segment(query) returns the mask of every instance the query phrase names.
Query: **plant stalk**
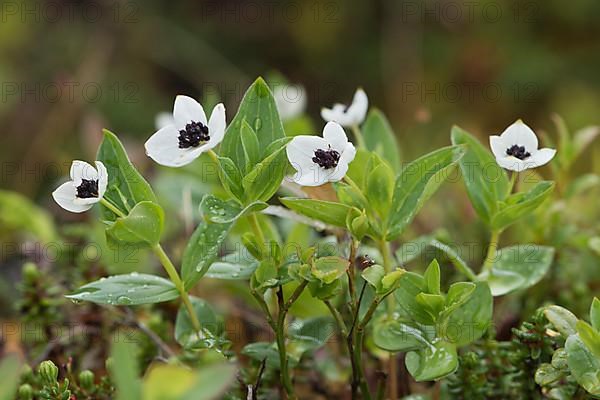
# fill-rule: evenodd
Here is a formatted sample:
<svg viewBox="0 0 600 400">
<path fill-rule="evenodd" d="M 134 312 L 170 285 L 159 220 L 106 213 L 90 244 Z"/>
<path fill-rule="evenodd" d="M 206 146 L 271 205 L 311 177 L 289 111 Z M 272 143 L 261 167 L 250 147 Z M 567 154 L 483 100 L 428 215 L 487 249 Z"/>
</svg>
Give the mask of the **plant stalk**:
<svg viewBox="0 0 600 400">
<path fill-rule="evenodd" d="M 389 399 L 395 400 L 398 392 L 397 379 L 396 364 L 397 362 L 395 353 L 390 352 L 388 362 Z M 383 258 L 384 268 L 386 274 L 391 272 L 393 262 L 389 243 L 383 239 L 379 241 L 379 248 Z M 394 296 L 387 296 L 387 310 L 388 318 L 393 318 L 395 306 L 395 300 Z"/>
<path fill-rule="evenodd" d="M 487 271 L 491 277 L 492 274 L 493 266 L 495 261 L 499 238 L 500 234 L 500 230 L 495 230 L 491 232 L 491 236 L 484 263 L 482 267 L 482 271 Z"/>
</svg>

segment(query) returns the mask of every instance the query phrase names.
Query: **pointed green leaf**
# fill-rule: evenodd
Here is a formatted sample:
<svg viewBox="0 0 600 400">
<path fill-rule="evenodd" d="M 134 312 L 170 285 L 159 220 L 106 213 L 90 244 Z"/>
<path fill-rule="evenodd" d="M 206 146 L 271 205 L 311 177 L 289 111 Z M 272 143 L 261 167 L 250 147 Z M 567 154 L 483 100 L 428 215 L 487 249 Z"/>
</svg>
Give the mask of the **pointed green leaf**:
<svg viewBox="0 0 600 400">
<path fill-rule="evenodd" d="M 240 132 L 244 157 L 246 161 L 244 171 L 246 173 L 253 169 L 260 159 L 260 150 L 257 135 L 249 124 L 244 120 L 242 124 Z"/>
<path fill-rule="evenodd" d="M 395 172 L 400 170 L 400 150 L 394 133 L 385 115 L 378 108 L 372 108 L 369 113 L 362 127 L 362 132 L 367 149 L 375 152 L 388 162 Z"/>
<path fill-rule="evenodd" d="M 586 322 L 582 320 L 578 320 L 576 326 L 577 331 L 580 338 L 589 350 L 593 353 L 596 358 L 600 359 L 600 333 L 591 326 Z"/>
<path fill-rule="evenodd" d="M 97 304 L 118 305 L 126 306 L 131 305 L 150 304 L 168 301 L 172 300 L 178 297 L 179 293 L 172 282 L 159 276 L 137 273 L 116 275 L 101 279 L 82 286 L 74 292 L 65 297 L 79 301 L 89 301 Z"/>
<path fill-rule="evenodd" d="M 497 163 L 491 152 L 485 147 L 473 136 L 458 126 L 454 126 L 451 133 L 452 143 L 456 145 L 466 144 L 468 147 L 467 153 L 461 159 L 459 163 L 469 198 L 475 210 L 483 221 L 489 224 L 497 211 L 497 203 L 504 200 L 508 194 L 508 189 L 509 183 L 505 172 Z"/>
<path fill-rule="evenodd" d="M 147 201 L 142 201 L 134 206 L 126 217 L 120 217 L 105 230 L 112 243 L 122 244 L 123 243 L 140 246 L 144 245 L 149 246 L 155 245 L 159 243 L 164 223 L 164 213 L 162 209 L 158 204 Z"/>
<path fill-rule="evenodd" d="M 600 300 L 596 297 L 592 300 L 592 304 L 590 308 L 590 318 L 592 326 L 597 330 L 600 331 Z"/>
<path fill-rule="evenodd" d="M 395 178 L 393 170 L 386 163 L 381 163 L 368 174 L 366 184 L 366 193 L 368 193 L 368 200 L 372 207 L 384 221 L 387 219 L 391 205 L 392 198 L 394 187 L 394 182 Z"/>
<path fill-rule="evenodd" d="M 441 286 L 441 277 L 439 263 L 434 259 L 430 264 L 426 270 L 423 277 L 424 277 L 427 287 L 428 292 L 432 294 L 437 294 L 438 296 L 441 292 L 440 284 Z"/>
<path fill-rule="evenodd" d="M 351 209 L 351 207 L 344 204 L 329 201 L 288 197 L 279 199 L 286 206 L 292 210 L 300 214 L 311 218 L 316 219 L 331 225 L 342 227 L 346 227 L 346 218 Z"/>
<path fill-rule="evenodd" d="M 97 154 L 97 160 L 103 162 L 108 171 L 108 184 L 105 197 L 111 200 L 123 213 L 127 214 L 130 209 L 138 203 L 144 201 L 157 202 L 156 198 L 149 184 L 136 169 L 130 161 L 122 144 L 114 133 L 103 129 L 104 137 Z M 114 220 L 116 217 L 112 211 L 102 207 L 103 217 L 107 220 Z"/>
<path fill-rule="evenodd" d="M 260 77 L 249 87 L 242 100 L 237 113 L 227 128 L 225 135 L 220 148 L 220 155 L 231 159 L 237 167 L 242 171 L 245 167 L 245 159 L 241 136 L 242 122 L 246 121 L 256 133 L 260 149 L 265 149 L 276 140 L 285 137 L 284 131 L 272 93 L 264 80 Z"/>
<path fill-rule="evenodd" d="M 412 220 L 427 200 L 431 197 L 448 175 L 450 170 L 464 154 L 464 148 L 456 146 L 451 146 L 440 149 L 421 157 L 407 165 L 402 171 L 396 180 L 388 226 L 387 240 L 392 240 L 398 237 Z"/>
<path fill-rule="evenodd" d="M 502 230 L 537 209 L 550 195 L 553 191 L 555 186 L 553 182 L 545 181 L 539 182 L 526 193 L 516 193 L 507 198 L 505 202 L 499 203 L 498 211 L 493 217 L 491 221 L 491 227 L 495 230 Z"/>
<path fill-rule="evenodd" d="M 418 325 L 396 320 L 384 318 L 373 321 L 373 340 L 376 346 L 387 351 L 394 352 L 406 352 L 424 348 L 430 345 L 429 341 Z"/>
<path fill-rule="evenodd" d="M 240 171 L 230 158 L 223 157 L 218 157 L 219 165 L 219 177 L 226 191 L 234 198 L 241 202 L 242 202 L 244 197 L 242 183 L 242 176 Z"/>
<path fill-rule="evenodd" d="M 243 178 L 242 183 L 246 203 L 256 201 L 267 201 L 276 193 L 284 178 L 288 163 L 285 151 L 285 146 L 291 138 L 284 138 L 274 143 L 268 150 L 270 153 L 263 160 L 256 164 L 252 170 Z"/>
</svg>

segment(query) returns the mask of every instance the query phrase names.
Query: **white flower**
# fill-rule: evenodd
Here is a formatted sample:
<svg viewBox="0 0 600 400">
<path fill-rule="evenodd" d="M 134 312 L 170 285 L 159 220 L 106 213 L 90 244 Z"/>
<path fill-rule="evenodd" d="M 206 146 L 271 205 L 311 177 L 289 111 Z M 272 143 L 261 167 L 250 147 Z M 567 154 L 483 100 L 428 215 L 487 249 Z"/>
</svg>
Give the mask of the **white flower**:
<svg viewBox="0 0 600 400">
<path fill-rule="evenodd" d="M 55 201 L 63 208 L 70 212 L 79 213 L 89 210 L 93 205 L 101 200 L 106 190 L 108 182 L 108 173 L 103 163 L 99 161 L 95 162 L 96 168 L 84 161 L 74 160 L 71 166 L 70 173 L 71 180 L 58 187 L 52 194 Z"/>
<path fill-rule="evenodd" d="M 286 84 L 284 85 L 278 85 L 274 88 L 273 93 L 276 104 L 280 117 L 283 121 L 292 119 L 302 114 L 305 109 L 306 103 L 306 92 L 303 86 L 299 85 L 290 85 Z"/>
<path fill-rule="evenodd" d="M 159 130 L 170 125 L 172 125 L 176 122 L 174 122 L 173 114 L 169 112 L 166 112 L 162 111 L 164 112 L 159 112 L 155 117 L 155 127 L 158 131 Z"/>
<path fill-rule="evenodd" d="M 510 126 L 499 136 L 490 136 L 490 146 L 498 164 L 502 167 L 509 170 L 520 172 L 524 170 L 541 166 L 549 162 L 556 155 L 556 150 L 548 148 L 538 149 L 538 138 L 531 128 L 520 120 L 518 120 Z"/>
<path fill-rule="evenodd" d="M 190 97 L 179 95 L 175 100 L 172 122 L 161 128 L 145 142 L 146 154 L 159 164 L 172 167 L 179 167 L 190 163 L 203 153 L 217 146 L 223 139 L 226 125 L 225 108 L 222 103 L 215 106 L 208 122 L 203 107 L 196 101 Z M 161 118 L 161 123 L 167 123 L 165 118 Z"/>
<path fill-rule="evenodd" d="M 294 137 L 286 147 L 286 153 L 291 164 L 297 172 L 291 179 L 296 183 L 303 186 L 318 186 L 328 182 L 333 182 L 341 180 L 347 172 L 349 163 L 354 159 L 356 152 L 354 145 L 349 141 L 342 127 L 337 122 L 328 122 L 323 129 L 323 137 L 302 135 Z"/>
<path fill-rule="evenodd" d="M 357 126 L 361 124 L 364 120 L 368 109 L 368 99 L 366 94 L 363 89 L 359 88 L 355 93 L 351 105 L 347 106 L 343 104 L 337 103 L 330 109 L 326 108 L 322 108 L 321 113 L 322 118 L 327 121 L 334 121 L 346 127 Z"/>
</svg>

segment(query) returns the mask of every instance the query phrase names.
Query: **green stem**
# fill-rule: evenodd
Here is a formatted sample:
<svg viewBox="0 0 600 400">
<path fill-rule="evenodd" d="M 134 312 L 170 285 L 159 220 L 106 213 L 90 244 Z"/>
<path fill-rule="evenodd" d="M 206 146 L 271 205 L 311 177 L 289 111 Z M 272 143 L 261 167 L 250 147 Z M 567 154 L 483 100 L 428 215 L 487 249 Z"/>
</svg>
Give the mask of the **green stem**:
<svg viewBox="0 0 600 400">
<path fill-rule="evenodd" d="M 176 287 L 179 292 L 185 307 L 190 317 L 193 326 L 198 335 L 201 335 L 202 329 L 187 292 L 183 283 L 175 267 L 159 243 L 158 243 L 152 247 L 155 254 L 159 259 L 170 279 Z M 113 204 L 103 197 L 99 202 L 118 216 L 122 218 L 127 216 Z"/>
<path fill-rule="evenodd" d="M 487 271 L 491 277 L 492 274 L 492 270 L 496 256 L 496 252 L 498 245 L 499 238 L 500 234 L 500 230 L 495 230 L 491 232 L 491 236 L 487 252 L 482 269 L 482 271 Z"/>
<path fill-rule="evenodd" d="M 260 249 L 263 253 L 263 255 L 266 250 L 266 240 L 259 222 L 256 216 L 257 215 L 253 213 L 248 216 L 248 220 L 250 224 L 251 228 L 257 239 L 259 243 Z"/>
<path fill-rule="evenodd" d="M 395 400 L 397 397 L 398 388 L 397 377 L 397 369 L 396 367 L 397 363 L 396 354 L 392 352 L 389 353 L 388 366 L 389 400 Z M 383 239 L 379 241 L 379 247 L 383 257 L 384 269 L 386 273 L 391 273 L 393 261 L 389 242 L 388 242 Z M 395 307 L 395 296 L 387 296 L 387 310 L 388 318 L 393 319 Z"/>
<path fill-rule="evenodd" d="M 516 182 L 518 178 L 518 172 L 514 171 L 512 171 L 507 192 L 507 196 L 509 196 L 513 191 L 513 190 L 515 187 Z"/>
<path fill-rule="evenodd" d="M 295 399 L 294 388 L 289 374 L 287 354 L 285 344 L 285 331 L 286 305 L 284 300 L 282 287 L 280 285 L 277 294 L 279 309 L 275 333 L 277 342 L 280 361 L 281 383 L 284 388 L 289 399 Z"/>
<path fill-rule="evenodd" d="M 363 202 L 365 206 L 365 208 L 368 203 L 368 201 L 359 187 L 347 174 L 343 179 L 346 183 L 354 189 L 360 197 Z"/>
<path fill-rule="evenodd" d="M 175 267 L 159 243 L 152 247 L 154 252 L 159 259 L 170 279 L 175 285 L 180 294 L 184 305 L 190 317 L 193 326 L 199 336 L 202 331 L 201 326 L 184 285 Z"/>
<path fill-rule="evenodd" d="M 213 161 L 218 164 L 219 164 L 218 157 L 216 153 L 212 150 L 208 150 L 207 154 L 208 154 Z"/>
<path fill-rule="evenodd" d="M 104 198 L 103 197 L 100 201 L 101 204 L 103 205 L 119 217 L 124 218 L 127 216 L 113 204 L 111 202 Z"/>
<path fill-rule="evenodd" d="M 348 335 L 348 330 L 340 312 L 333 306 L 329 300 L 323 300 L 325 304 L 334 318 L 342 335 L 345 337 L 349 336 Z"/>
<path fill-rule="evenodd" d="M 359 126 L 354 124 L 351 128 L 352 131 L 356 140 L 358 147 L 366 149 L 366 144 L 363 136 Z"/>
</svg>

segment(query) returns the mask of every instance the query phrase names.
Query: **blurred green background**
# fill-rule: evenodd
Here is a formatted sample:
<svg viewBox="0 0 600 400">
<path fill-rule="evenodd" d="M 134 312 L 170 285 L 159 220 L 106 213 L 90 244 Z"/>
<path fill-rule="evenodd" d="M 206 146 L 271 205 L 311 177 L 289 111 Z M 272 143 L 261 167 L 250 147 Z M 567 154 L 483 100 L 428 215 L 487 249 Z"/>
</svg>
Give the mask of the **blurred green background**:
<svg viewBox="0 0 600 400">
<path fill-rule="evenodd" d="M 278 71 L 291 82 L 304 84 L 316 132 L 322 125 L 318 110 L 335 102 L 348 102 L 357 86 L 365 87 L 372 104 L 382 109 L 390 119 L 407 160 L 448 142 L 451 124 L 458 124 L 483 137 L 498 133 L 519 117 L 536 129 L 552 129 L 550 113 L 560 113 L 573 129 L 598 122 L 600 106 L 600 24 L 600 2 L 593 0 L 579 0 L 568 4 L 561 0 L 529 1 L 431 1 L 419 0 L 359 1 L 301 0 L 274 2 L 217 0 L 176 2 L 106 1 L 3 1 L 0 28 L 0 79 L 2 83 L 0 110 L 0 158 L 4 164 L 0 187 L 18 191 L 54 208 L 48 195 L 73 158 L 93 159 L 102 126 L 109 128 L 125 140 L 140 170 L 152 168 L 150 160 L 144 156 L 141 144 L 154 130 L 154 117 L 159 111 L 170 110 L 175 95 L 181 93 L 200 98 L 222 98 L 231 119 L 246 87 L 256 76 Z"/>
</svg>

